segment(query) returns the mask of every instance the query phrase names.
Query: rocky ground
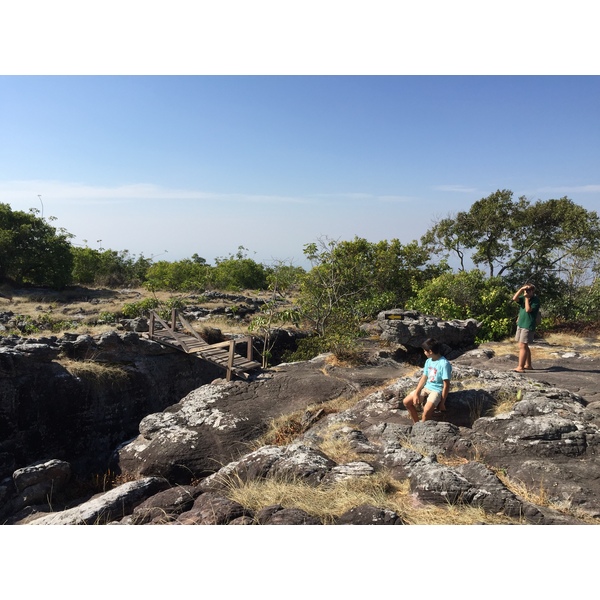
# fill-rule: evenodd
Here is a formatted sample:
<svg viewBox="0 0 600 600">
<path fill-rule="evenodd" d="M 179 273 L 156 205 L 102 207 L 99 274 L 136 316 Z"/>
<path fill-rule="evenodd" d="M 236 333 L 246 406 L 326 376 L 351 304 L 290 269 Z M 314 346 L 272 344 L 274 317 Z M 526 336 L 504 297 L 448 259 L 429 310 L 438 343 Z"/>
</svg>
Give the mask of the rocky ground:
<svg viewBox="0 0 600 600">
<path fill-rule="evenodd" d="M 541 524 L 590 524 L 600 519 L 600 467 L 597 456 L 600 445 L 600 405 L 597 387 L 599 363 L 596 338 L 580 339 L 566 347 L 541 340 L 533 348 L 535 370 L 522 375 L 514 372 L 517 356 L 504 345 L 487 345 L 463 353 L 453 360 L 455 377 L 445 413 L 436 414 L 434 421 L 412 425 L 400 401 L 419 377 L 414 366 L 389 359 L 389 347 L 374 353 L 370 364 L 360 367 L 338 365 L 328 357 L 276 367 L 247 382 L 216 381 L 197 389 L 161 413 L 150 414 L 140 422 L 138 437 L 118 449 L 113 460 L 125 483 L 64 510 L 50 512 L 42 506 L 33 506 L 7 520 L 16 524 L 63 524 L 86 523 L 141 524 L 416 524 L 415 512 L 457 506 L 480 510 L 481 523 L 498 514 L 507 522 Z M 258 482 L 292 480 L 321 491 L 374 480 L 384 473 L 399 485 L 408 485 L 409 510 L 385 498 L 337 510 L 337 514 L 319 514 L 285 496 L 265 505 L 250 506 L 232 492 L 232 480 L 245 485 Z M 292 438 L 277 443 L 264 439 L 258 447 L 255 442 L 265 431 L 264 424 L 283 414 L 300 414 Z M 41 467 L 61 473 L 60 461 Z M 343 400 L 341 406 L 332 411 L 330 403 Z M 513 399 L 503 410 L 499 405 L 509 397 Z"/>
</svg>

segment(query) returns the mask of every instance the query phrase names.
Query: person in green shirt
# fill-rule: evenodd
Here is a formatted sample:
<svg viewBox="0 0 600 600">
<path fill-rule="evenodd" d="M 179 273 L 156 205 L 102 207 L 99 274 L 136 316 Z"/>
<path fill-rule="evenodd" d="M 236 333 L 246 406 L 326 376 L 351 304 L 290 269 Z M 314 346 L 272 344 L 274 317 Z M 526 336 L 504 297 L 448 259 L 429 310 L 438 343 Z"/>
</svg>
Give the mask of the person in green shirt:
<svg viewBox="0 0 600 600">
<path fill-rule="evenodd" d="M 519 313 L 517 321 L 517 329 L 515 337 L 515 341 L 519 343 L 519 359 L 517 368 L 513 370 L 518 373 L 522 373 L 528 370 L 533 370 L 530 345 L 533 341 L 536 327 L 537 315 L 540 308 L 540 303 L 539 299 L 535 294 L 535 286 L 528 283 L 521 287 L 515 294 L 512 299 L 519 305 Z"/>
</svg>

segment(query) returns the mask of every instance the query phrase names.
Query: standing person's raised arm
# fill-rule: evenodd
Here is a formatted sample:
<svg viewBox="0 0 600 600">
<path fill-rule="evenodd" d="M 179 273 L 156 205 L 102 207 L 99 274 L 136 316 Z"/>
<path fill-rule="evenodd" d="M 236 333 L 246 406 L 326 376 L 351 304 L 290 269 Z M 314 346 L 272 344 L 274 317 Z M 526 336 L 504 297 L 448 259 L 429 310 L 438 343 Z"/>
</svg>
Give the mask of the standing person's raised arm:
<svg viewBox="0 0 600 600">
<path fill-rule="evenodd" d="M 516 302 L 520 296 L 524 293 L 525 289 L 529 286 L 525 285 L 524 285 L 515 293 L 512 299 L 512 300 Z"/>
</svg>

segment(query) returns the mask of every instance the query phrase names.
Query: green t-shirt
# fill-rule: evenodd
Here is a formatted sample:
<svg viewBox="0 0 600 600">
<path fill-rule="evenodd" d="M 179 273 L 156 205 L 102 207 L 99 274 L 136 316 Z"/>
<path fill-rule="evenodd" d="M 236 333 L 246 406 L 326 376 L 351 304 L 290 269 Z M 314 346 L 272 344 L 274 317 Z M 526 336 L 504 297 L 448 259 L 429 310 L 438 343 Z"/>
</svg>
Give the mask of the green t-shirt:
<svg viewBox="0 0 600 600">
<path fill-rule="evenodd" d="M 527 312 L 525 309 L 525 296 L 520 296 L 517 301 L 519 305 L 519 314 L 517 324 L 518 327 L 525 329 L 532 330 L 536 330 L 536 319 L 540 306 L 540 302 L 538 296 L 533 296 L 530 300 L 531 311 Z"/>
</svg>

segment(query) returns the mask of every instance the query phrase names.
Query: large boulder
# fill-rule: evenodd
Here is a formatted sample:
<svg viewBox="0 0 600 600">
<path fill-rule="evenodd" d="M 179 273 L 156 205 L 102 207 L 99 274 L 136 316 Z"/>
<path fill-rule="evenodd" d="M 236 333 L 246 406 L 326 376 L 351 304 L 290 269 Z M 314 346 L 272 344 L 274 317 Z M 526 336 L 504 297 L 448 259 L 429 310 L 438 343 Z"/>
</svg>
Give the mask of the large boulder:
<svg viewBox="0 0 600 600">
<path fill-rule="evenodd" d="M 205 477 L 218 470 L 220 466 L 234 460 L 247 451 L 249 444 L 265 432 L 271 420 L 282 415 L 305 410 L 311 403 L 316 405 L 356 392 L 356 387 L 349 381 L 327 375 L 322 371 L 323 359 L 317 362 L 282 365 L 274 372 L 266 373 L 253 381 L 222 382 L 203 386 L 192 391 L 179 402 L 160 413 L 153 413 L 141 420 L 137 437 L 117 450 L 114 459 L 114 468 L 126 475 L 135 477 L 152 475 L 164 477 L 173 482 L 187 483 L 194 478 Z"/>
<path fill-rule="evenodd" d="M 381 339 L 385 341 L 399 344 L 409 348 L 415 348 L 420 349 L 423 342 L 429 338 L 434 338 L 446 346 L 448 351 L 444 353 L 447 358 L 454 358 L 453 351 L 471 347 L 474 343 L 481 324 L 474 319 L 446 321 L 432 316 L 422 314 L 416 311 L 399 309 L 393 309 L 380 312 L 374 325 L 379 330 Z"/>
</svg>

